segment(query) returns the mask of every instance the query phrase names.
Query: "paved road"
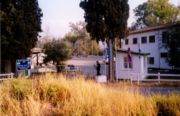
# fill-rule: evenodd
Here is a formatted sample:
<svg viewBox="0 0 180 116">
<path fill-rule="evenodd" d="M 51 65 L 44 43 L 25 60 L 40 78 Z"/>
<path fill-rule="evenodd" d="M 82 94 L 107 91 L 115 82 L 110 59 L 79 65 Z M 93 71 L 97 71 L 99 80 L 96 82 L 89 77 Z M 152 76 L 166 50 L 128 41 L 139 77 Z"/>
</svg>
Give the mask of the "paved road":
<svg viewBox="0 0 180 116">
<path fill-rule="evenodd" d="M 103 57 L 101 56 L 90 56 L 86 57 L 74 57 L 66 62 L 66 64 L 72 64 L 76 66 L 84 66 L 89 65 L 90 66 L 95 65 L 97 60 L 103 60 Z"/>
<path fill-rule="evenodd" d="M 103 59 L 103 57 L 101 56 L 89 56 L 87 57 L 74 57 L 66 62 L 67 65 L 73 65 L 77 67 L 80 71 L 87 75 L 96 75 L 96 69 L 95 67 L 97 59 L 98 61 L 102 61 Z M 106 69 L 105 65 L 101 64 L 101 74 L 105 74 Z"/>
<path fill-rule="evenodd" d="M 140 87 L 139 91 L 143 94 L 147 95 L 152 94 L 167 94 L 176 93 L 180 95 L 180 87 L 168 87 L 164 86 L 166 87 Z"/>
<path fill-rule="evenodd" d="M 150 95 L 157 94 L 166 95 L 170 94 L 175 93 L 180 95 L 180 86 L 174 87 L 176 86 L 160 86 L 162 87 L 155 86 L 147 87 L 141 86 L 143 87 L 130 87 L 128 90 L 131 92 L 139 92 L 144 95 Z"/>
</svg>

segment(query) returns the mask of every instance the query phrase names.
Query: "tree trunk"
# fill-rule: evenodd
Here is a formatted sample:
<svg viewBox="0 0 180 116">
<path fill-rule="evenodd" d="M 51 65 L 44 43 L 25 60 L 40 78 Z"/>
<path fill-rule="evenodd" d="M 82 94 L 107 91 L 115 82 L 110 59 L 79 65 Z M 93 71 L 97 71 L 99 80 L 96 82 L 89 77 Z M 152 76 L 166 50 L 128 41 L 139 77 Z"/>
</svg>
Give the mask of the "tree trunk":
<svg viewBox="0 0 180 116">
<path fill-rule="evenodd" d="M 63 72 L 65 68 L 65 64 L 64 66 L 63 62 L 57 62 L 56 65 L 57 73 Z"/>
<path fill-rule="evenodd" d="M 109 79 L 112 83 L 114 80 L 113 67 L 113 43 L 111 39 L 109 39 L 108 43 L 109 41 L 109 69 L 108 67 L 109 71 Z"/>
<path fill-rule="evenodd" d="M 6 60 L 5 63 L 5 68 L 4 66 L 5 72 L 6 73 L 11 73 L 12 71 L 12 65 L 11 60 Z"/>
<path fill-rule="evenodd" d="M 1 65 L 2 67 L 1 71 L 3 71 L 0 73 L 11 73 L 11 72 L 15 73 L 16 69 L 16 61 L 14 60 L 3 60 Z"/>
<path fill-rule="evenodd" d="M 58 61 L 56 64 L 57 73 L 61 72 L 60 71 L 60 63 Z"/>
<path fill-rule="evenodd" d="M 16 60 L 11 60 L 11 72 L 14 72 L 15 74 L 16 70 Z"/>
</svg>

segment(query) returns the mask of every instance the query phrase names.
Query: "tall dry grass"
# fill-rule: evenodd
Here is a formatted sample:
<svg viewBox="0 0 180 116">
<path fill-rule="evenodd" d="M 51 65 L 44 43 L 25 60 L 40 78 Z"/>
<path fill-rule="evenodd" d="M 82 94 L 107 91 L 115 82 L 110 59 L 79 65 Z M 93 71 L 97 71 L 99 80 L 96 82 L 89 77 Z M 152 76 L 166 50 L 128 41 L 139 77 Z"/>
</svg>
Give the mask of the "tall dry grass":
<svg viewBox="0 0 180 116">
<path fill-rule="evenodd" d="M 56 116 L 60 115 L 67 116 L 154 116 L 158 115 L 163 116 L 180 116 L 180 95 L 175 95 L 163 96 L 159 95 L 149 96 L 145 96 L 141 95 L 138 91 L 134 92 L 129 92 L 126 86 L 120 89 L 116 89 L 110 88 L 105 85 L 101 85 L 96 83 L 92 81 L 86 81 L 82 78 L 70 80 L 66 80 L 62 75 L 48 75 L 33 79 L 27 79 L 21 78 L 5 81 L 0 84 L 0 115 L 3 116 Z"/>
</svg>

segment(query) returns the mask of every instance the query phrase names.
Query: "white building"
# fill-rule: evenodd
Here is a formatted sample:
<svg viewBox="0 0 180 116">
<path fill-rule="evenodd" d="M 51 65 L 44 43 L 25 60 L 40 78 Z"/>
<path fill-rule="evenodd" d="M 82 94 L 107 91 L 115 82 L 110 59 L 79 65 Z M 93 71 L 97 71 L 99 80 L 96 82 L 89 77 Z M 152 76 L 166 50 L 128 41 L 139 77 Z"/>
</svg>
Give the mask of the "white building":
<svg viewBox="0 0 180 116">
<path fill-rule="evenodd" d="M 179 25 L 180 24 L 174 24 L 172 25 L 164 25 L 158 26 L 148 27 L 141 29 L 133 31 L 131 31 L 129 36 L 122 42 L 122 49 L 127 50 L 129 46 L 130 47 L 132 51 L 139 52 L 139 48 L 140 49 L 142 53 L 150 53 L 150 55 L 148 57 L 148 68 L 153 69 L 172 69 L 173 67 L 168 64 L 166 59 L 168 54 L 168 49 L 169 48 L 165 47 L 167 40 L 168 42 L 168 38 L 167 34 L 168 28 Z"/>
<path fill-rule="evenodd" d="M 128 50 L 124 50 L 120 49 L 122 50 L 117 50 L 116 55 L 116 79 L 129 79 L 136 80 L 140 79 L 138 80 L 144 79 L 147 73 L 147 58 L 149 54 L 144 53 L 132 52 L 131 50 L 131 62 L 128 62 L 127 51 Z"/>
<path fill-rule="evenodd" d="M 43 49 L 41 48 L 33 48 L 31 51 L 31 55 L 30 59 L 32 63 L 32 67 L 38 66 L 43 64 L 43 62 L 44 58 L 48 55 L 46 55 L 43 53 Z"/>
</svg>

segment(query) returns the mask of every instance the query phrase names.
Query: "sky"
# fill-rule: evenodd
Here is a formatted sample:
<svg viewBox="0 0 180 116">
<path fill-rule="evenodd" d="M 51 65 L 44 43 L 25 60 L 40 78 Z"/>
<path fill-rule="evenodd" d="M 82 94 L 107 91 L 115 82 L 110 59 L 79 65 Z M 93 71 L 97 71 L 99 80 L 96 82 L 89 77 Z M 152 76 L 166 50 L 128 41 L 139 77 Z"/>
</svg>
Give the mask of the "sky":
<svg viewBox="0 0 180 116">
<path fill-rule="evenodd" d="M 75 23 L 80 21 L 84 21 L 84 11 L 79 6 L 79 4 L 81 0 L 38 0 L 39 4 L 39 6 L 42 10 L 43 15 L 42 20 L 42 31 L 40 34 L 42 37 L 46 35 L 48 35 L 55 38 L 60 38 L 64 37 L 65 34 L 70 31 L 69 23 L 71 22 Z M 135 20 L 133 12 L 133 9 L 137 7 L 140 4 L 147 1 L 148 0 L 129 0 L 130 12 L 130 13 L 128 21 L 128 26 L 130 26 Z M 180 0 L 169 0 L 172 4 L 176 5 L 180 5 Z"/>
</svg>

